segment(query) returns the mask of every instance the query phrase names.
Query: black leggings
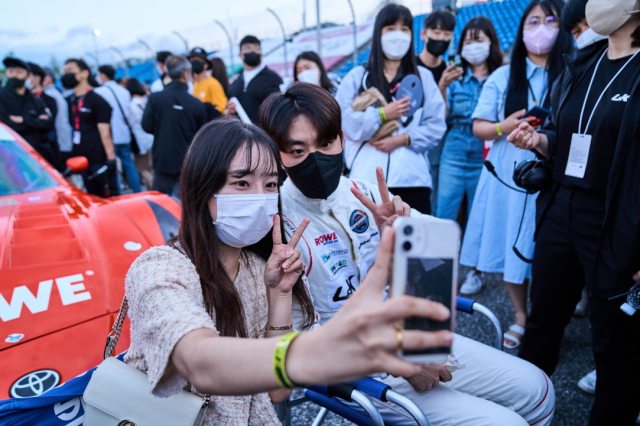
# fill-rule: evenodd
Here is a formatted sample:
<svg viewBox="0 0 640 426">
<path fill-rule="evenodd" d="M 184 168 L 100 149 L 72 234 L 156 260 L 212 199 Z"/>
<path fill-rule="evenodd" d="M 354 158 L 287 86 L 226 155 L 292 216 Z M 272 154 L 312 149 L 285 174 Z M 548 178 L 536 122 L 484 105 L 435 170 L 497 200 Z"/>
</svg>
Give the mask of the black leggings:
<svg viewBox="0 0 640 426">
<path fill-rule="evenodd" d="M 411 207 L 424 214 L 431 214 L 431 203 L 430 199 L 431 193 L 431 188 L 427 187 L 398 187 L 394 188 L 389 188 L 389 190 L 393 195 L 397 195 L 401 197 L 403 201 L 407 203 Z"/>
</svg>

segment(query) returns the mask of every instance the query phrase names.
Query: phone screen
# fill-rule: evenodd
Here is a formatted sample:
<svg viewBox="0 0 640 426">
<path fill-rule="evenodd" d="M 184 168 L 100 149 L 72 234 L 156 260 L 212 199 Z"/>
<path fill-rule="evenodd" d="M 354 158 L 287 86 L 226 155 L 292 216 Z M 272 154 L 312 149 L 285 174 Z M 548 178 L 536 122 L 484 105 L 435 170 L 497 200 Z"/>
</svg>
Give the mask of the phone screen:
<svg viewBox="0 0 640 426">
<path fill-rule="evenodd" d="M 453 267 L 454 261 L 450 258 L 408 258 L 406 286 L 406 294 L 411 296 L 429 299 L 438 302 L 451 309 L 452 304 Z M 451 330 L 451 317 L 444 321 L 437 321 L 425 318 L 415 317 L 406 318 L 403 327 L 407 330 L 436 331 L 443 330 Z M 403 355 L 417 355 L 450 353 L 450 347 L 421 350 L 403 350 Z"/>
</svg>

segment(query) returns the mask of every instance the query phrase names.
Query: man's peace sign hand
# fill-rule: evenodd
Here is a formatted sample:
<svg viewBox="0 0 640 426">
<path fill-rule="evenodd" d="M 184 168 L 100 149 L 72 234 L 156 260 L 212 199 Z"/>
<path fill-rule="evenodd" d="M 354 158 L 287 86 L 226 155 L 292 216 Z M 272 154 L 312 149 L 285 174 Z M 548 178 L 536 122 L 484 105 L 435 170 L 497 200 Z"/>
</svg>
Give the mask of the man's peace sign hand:
<svg viewBox="0 0 640 426">
<path fill-rule="evenodd" d="M 390 199 L 390 194 L 385 180 L 383 171 L 381 167 L 376 167 L 376 174 L 379 190 L 381 197 L 381 204 L 376 204 L 370 198 L 365 195 L 356 187 L 352 187 L 351 191 L 362 204 L 373 213 L 377 227 L 381 230 L 385 226 L 391 226 L 397 217 L 404 216 L 410 216 L 411 209 L 409 205 L 403 202 L 401 198 L 397 195 Z"/>
<path fill-rule="evenodd" d="M 303 271 L 303 263 L 300 257 L 301 252 L 296 247 L 304 231 L 310 222 L 310 219 L 305 218 L 296 230 L 287 244 L 283 244 L 280 225 L 280 219 L 279 215 L 275 215 L 273 221 L 273 229 L 272 233 L 273 243 L 273 250 L 266 264 L 264 278 L 267 289 L 277 290 L 283 293 L 289 293 Z"/>
</svg>

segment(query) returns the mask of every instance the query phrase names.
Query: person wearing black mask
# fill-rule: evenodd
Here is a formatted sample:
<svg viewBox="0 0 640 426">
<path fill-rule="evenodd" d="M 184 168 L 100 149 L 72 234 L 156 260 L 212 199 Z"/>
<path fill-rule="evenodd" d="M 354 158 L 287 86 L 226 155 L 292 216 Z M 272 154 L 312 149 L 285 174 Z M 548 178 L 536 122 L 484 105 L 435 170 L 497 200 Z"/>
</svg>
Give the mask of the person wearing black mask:
<svg viewBox="0 0 640 426">
<path fill-rule="evenodd" d="M 230 99 L 235 97 L 239 102 L 252 122 L 257 124 L 258 118 L 258 112 L 263 101 L 272 93 L 278 91 L 283 81 L 279 75 L 262 64 L 262 54 L 260 40 L 254 36 L 248 34 L 240 41 L 240 51 L 239 55 L 243 62 L 243 70 L 240 75 L 230 86 L 228 92 Z M 227 115 L 236 114 L 236 107 L 234 102 L 230 101 L 225 112 Z"/>
<path fill-rule="evenodd" d="M 220 82 L 211 76 L 211 66 L 208 60 L 206 51 L 203 48 L 197 47 L 192 49 L 187 58 L 190 62 L 192 67 L 193 91 L 193 95 L 205 104 L 208 113 L 207 122 L 220 116 L 227 106 L 227 98 Z"/>
<path fill-rule="evenodd" d="M 92 90 L 89 84 L 90 69 L 84 60 L 71 58 L 65 62 L 64 74 L 61 78 L 61 82 L 64 88 L 73 90 L 73 94 L 68 98 L 69 108 L 69 119 L 72 129 L 72 156 L 85 156 L 89 162 L 89 168 L 81 173 L 86 190 L 90 194 L 96 195 L 104 198 L 119 195 L 116 172 L 116 159 L 115 148 L 111 134 L 111 119 L 112 109 L 106 100 Z"/>
<path fill-rule="evenodd" d="M 0 92 L 0 121 L 9 126 L 21 136 L 53 166 L 58 168 L 58 160 L 57 151 L 48 134 L 54 129 L 54 119 L 43 100 L 35 96 L 27 89 L 26 85 L 30 75 L 29 65 L 20 59 L 8 57 L 3 62 L 6 68 L 7 83 L 4 90 Z"/>
</svg>

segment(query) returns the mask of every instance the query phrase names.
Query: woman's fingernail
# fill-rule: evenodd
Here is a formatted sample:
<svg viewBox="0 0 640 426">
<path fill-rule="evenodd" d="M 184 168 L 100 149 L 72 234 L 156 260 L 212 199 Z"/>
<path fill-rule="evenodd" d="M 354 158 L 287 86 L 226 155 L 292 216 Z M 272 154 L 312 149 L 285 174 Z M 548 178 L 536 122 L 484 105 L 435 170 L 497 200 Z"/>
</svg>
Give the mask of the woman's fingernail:
<svg viewBox="0 0 640 426">
<path fill-rule="evenodd" d="M 453 335 L 452 333 L 448 333 L 443 336 L 444 343 L 451 343 L 453 340 Z"/>
<path fill-rule="evenodd" d="M 447 318 L 449 314 L 449 310 L 445 307 L 440 307 L 440 314 L 443 316 L 447 316 Z"/>
<path fill-rule="evenodd" d="M 289 267 L 289 263 L 286 262 L 282 265 L 285 270 L 287 270 Z"/>
</svg>

